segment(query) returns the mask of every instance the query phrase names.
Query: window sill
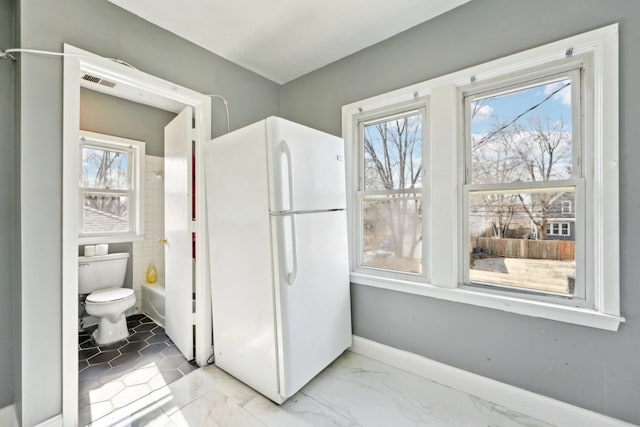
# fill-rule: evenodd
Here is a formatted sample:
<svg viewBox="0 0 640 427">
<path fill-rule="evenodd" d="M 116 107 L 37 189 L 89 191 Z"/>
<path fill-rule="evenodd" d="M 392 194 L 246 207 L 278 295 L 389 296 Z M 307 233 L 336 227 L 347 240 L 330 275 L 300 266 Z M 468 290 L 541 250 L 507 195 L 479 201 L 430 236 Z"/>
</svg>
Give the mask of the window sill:
<svg viewBox="0 0 640 427">
<path fill-rule="evenodd" d="M 129 235 L 95 236 L 79 237 L 77 242 L 81 245 L 91 244 L 114 243 L 123 243 L 128 242 L 139 241 L 144 240 L 145 236 L 143 235 L 137 235 L 129 234 Z"/>
<path fill-rule="evenodd" d="M 350 279 L 352 283 L 445 300 L 501 310 L 513 313 L 535 317 L 612 331 L 617 331 L 620 323 L 625 321 L 624 317 L 604 313 L 589 309 L 566 306 L 508 296 L 490 294 L 466 289 L 440 287 L 429 284 L 421 284 L 404 280 L 387 278 L 366 274 L 351 272 Z"/>
</svg>

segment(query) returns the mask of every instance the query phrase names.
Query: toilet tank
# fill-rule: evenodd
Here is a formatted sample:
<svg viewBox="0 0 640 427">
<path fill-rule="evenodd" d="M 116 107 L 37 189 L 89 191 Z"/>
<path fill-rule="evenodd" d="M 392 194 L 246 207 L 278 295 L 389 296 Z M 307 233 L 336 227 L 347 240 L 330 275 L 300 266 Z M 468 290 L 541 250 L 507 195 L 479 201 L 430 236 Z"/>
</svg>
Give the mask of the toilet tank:
<svg viewBox="0 0 640 427">
<path fill-rule="evenodd" d="M 87 257 L 83 256 L 78 257 L 79 266 L 78 271 L 78 290 L 79 294 L 87 294 L 99 289 L 114 287 L 123 287 L 129 255 L 128 253 L 113 253 L 105 255 Z"/>
</svg>

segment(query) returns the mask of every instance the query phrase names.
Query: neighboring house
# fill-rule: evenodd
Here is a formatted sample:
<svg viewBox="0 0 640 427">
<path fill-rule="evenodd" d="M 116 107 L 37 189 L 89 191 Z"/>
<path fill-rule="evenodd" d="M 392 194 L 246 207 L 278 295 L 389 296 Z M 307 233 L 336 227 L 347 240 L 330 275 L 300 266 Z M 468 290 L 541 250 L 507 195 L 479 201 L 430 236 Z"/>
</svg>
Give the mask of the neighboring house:
<svg viewBox="0 0 640 427">
<path fill-rule="evenodd" d="M 575 197 L 574 193 L 566 193 L 549 207 L 546 229 L 546 240 L 560 240 L 575 241 Z M 532 237 L 537 239 L 537 233 L 535 224 L 531 221 L 531 227 Z"/>
</svg>

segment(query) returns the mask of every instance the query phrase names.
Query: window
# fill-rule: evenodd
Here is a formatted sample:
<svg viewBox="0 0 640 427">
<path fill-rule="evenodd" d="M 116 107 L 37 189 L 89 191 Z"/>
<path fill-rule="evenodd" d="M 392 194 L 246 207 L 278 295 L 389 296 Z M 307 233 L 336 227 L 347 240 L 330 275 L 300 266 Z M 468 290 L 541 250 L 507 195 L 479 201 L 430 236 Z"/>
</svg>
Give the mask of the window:
<svg viewBox="0 0 640 427">
<path fill-rule="evenodd" d="M 343 106 L 343 136 L 345 140 L 352 283 L 448 300 L 615 331 L 621 322 L 619 298 L 618 101 L 618 28 L 613 25 Z M 397 141 L 414 125 L 414 151 Z"/>
<path fill-rule="evenodd" d="M 561 214 L 564 199 L 585 201 L 582 192 L 584 187 L 582 123 L 583 75 L 586 61 L 572 57 L 546 66 L 543 70 L 520 73 L 478 84 L 470 84 L 463 91 L 465 134 L 465 182 L 463 186 L 463 204 L 466 215 L 466 234 L 470 244 L 468 266 L 464 272 L 464 284 L 484 287 L 494 290 L 524 292 L 541 296 L 558 303 L 584 306 L 588 305 L 581 269 L 585 259 L 575 259 L 576 245 L 584 245 L 584 235 L 569 236 L 567 227 L 561 233 L 561 224 L 551 219 Z M 579 214 L 576 230 L 584 230 L 584 214 Z M 553 237 L 566 236 L 561 241 Z"/>
<path fill-rule="evenodd" d="M 423 152 L 425 109 L 412 107 L 395 111 L 378 113 L 372 117 L 364 115 L 358 119 L 359 185 L 358 195 L 359 241 L 358 266 L 362 269 L 375 269 L 382 273 L 422 275 L 423 271 L 422 255 L 423 227 Z"/>
<path fill-rule="evenodd" d="M 566 222 L 555 222 L 547 224 L 547 236 L 559 236 L 557 235 L 566 236 L 570 236 L 570 232 L 571 228 L 570 223 Z"/>
<path fill-rule="evenodd" d="M 87 242 L 94 238 L 98 238 L 102 241 L 110 238 L 112 242 L 129 240 L 134 236 L 142 234 L 142 196 L 141 179 L 143 172 L 144 143 L 111 136 L 81 131 L 80 144 L 80 180 L 79 184 L 81 209 L 79 235 L 83 242 Z"/>
</svg>

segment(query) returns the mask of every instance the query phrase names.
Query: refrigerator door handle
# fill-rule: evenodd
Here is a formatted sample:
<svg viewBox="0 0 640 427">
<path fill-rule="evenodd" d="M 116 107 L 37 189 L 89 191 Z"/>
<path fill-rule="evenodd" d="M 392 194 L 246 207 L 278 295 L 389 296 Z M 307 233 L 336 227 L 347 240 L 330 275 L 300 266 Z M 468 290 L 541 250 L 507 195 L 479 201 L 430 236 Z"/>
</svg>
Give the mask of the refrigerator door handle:
<svg viewBox="0 0 640 427">
<path fill-rule="evenodd" d="M 296 225 L 296 219 L 294 214 L 290 216 L 291 229 L 292 251 L 292 259 L 293 263 L 292 270 L 288 272 L 287 277 L 288 285 L 293 285 L 296 279 L 298 271 L 298 259 L 297 248 Z"/>
<path fill-rule="evenodd" d="M 287 166 L 287 181 L 289 205 L 289 211 L 295 211 L 294 200 L 294 180 L 292 158 L 290 147 L 285 140 L 281 140 L 281 150 L 286 158 Z M 287 273 L 287 281 L 290 286 L 295 282 L 298 271 L 297 246 L 296 232 L 295 215 L 290 215 L 291 222 L 292 257 L 293 265 L 291 271 Z"/>
<path fill-rule="evenodd" d="M 295 211 L 294 200 L 294 176 L 293 171 L 292 156 L 290 148 L 285 139 L 281 140 L 281 150 L 284 155 L 286 159 L 287 167 L 287 187 L 288 193 L 289 211 Z M 281 188 L 282 191 L 285 188 Z"/>
</svg>

